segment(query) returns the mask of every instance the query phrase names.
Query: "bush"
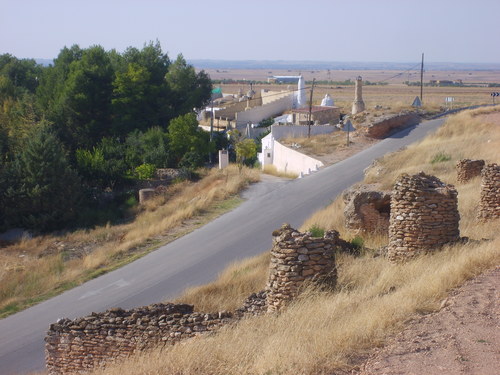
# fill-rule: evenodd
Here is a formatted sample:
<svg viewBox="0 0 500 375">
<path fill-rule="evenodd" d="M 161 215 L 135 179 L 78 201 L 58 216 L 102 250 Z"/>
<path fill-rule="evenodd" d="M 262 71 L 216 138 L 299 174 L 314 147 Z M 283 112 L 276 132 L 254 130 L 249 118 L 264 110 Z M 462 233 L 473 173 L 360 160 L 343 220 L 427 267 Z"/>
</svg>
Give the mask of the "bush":
<svg viewBox="0 0 500 375">
<path fill-rule="evenodd" d="M 308 229 L 308 232 L 310 232 L 313 238 L 314 237 L 324 237 L 325 231 L 324 229 L 316 225 L 313 225 L 312 227 Z"/>
<path fill-rule="evenodd" d="M 359 236 L 355 236 L 350 242 L 353 246 L 355 250 L 361 250 L 364 246 L 364 240 L 363 238 Z"/>
<path fill-rule="evenodd" d="M 443 153 L 444 152 L 440 152 L 436 154 L 435 154 L 431 160 L 431 164 L 439 163 L 441 162 L 445 162 L 451 160 L 451 155 Z"/>
<path fill-rule="evenodd" d="M 140 165 L 135 168 L 135 176 L 139 179 L 143 180 L 148 179 L 150 179 L 154 177 L 156 171 L 156 167 L 152 164 L 145 163 Z"/>
</svg>

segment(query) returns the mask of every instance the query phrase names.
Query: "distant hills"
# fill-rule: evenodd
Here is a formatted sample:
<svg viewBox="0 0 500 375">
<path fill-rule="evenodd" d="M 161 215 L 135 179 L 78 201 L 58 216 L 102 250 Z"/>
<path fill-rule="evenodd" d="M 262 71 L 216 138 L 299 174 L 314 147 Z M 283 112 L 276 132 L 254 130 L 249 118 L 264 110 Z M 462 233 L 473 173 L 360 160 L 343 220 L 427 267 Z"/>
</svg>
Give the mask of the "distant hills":
<svg viewBox="0 0 500 375">
<path fill-rule="evenodd" d="M 291 70 L 396 70 L 402 70 L 415 69 L 415 66 L 420 64 L 419 62 L 405 63 L 383 62 L 339 62 L 317 61 L 297 61 L 275 60 L 220 60 L 198 59 L 192 59 L 187 62 L 199 69 L 228 69 L 251 70 L 259 69 L 282 70 L 290 69 Z M 470 70 L 500 70 L 500 63 L 466 63 L 424 62 L 424 68 L 427 70 L 435 70 L 450 71 L 455 70 L 459 71 Z M 37 63 L 47 66 L 54 61 L 50 59 L 35 59 Z"/>
</svg>

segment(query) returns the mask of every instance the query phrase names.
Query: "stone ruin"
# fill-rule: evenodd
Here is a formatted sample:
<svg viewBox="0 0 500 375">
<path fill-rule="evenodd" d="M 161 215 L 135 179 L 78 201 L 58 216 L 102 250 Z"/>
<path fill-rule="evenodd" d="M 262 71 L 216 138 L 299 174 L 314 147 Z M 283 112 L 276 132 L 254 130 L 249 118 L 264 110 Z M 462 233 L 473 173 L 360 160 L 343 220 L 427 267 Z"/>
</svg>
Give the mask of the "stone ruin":
<svg viewBox="0 0 500 375">
<path fill-rule="evenodd" d="M 250 295 L 242 307 L 232 312 L 203 313 L 195 312 L 192 305 L 168 303 L 164 304 L 155 304 L 130 310 L 115 308 L 102 313 L 93 313 L 88 316 L 72 320 L 63 318 L 50 326 L 45 339 L 46 366 L 50 375 L 56 375 L 82 373 L 121 359 L 128 357 L 136 352 L 164 345 L 171 345 L 183 340 L 212 333 L 225 325 L 237 322 L 241 318 L 280 310 L 292 299 L 298 295 L 303 284 L 307 281 L 321 282 L 333 287 L 336 281 L 335 250 L 349 248 L 349 244 L 339 238 L 338 231 L 328 231 L 322 238 L 315 238 L 309 233 L 300 233 L 286 224 L 274 233 L 270 273 L 266 290 Z"/>
<path fill-rule="evenodd" d="M 496 164 L 488 164 L 481 172 L 482 179 L 481 184 L 481 189 L 479 209 L 478 217 L 483 220 L 487 220 L 500 218 L 500 166 Z"/>
<path fill-rule="evenodd" d="M 404 174 L 396 182 L 392 193 L 389 232 L 389 244 L 387 250 L 387 255 L 390 260 L 395 261 L 404 260 L 440 247 L 445 244 L 459 240 L 459 223 L 460 217 L 458 211 L 457 192 L 453 185 L 447 185 L 434 176 L 429 176 L 422 172 L 412 176 Z"/>
<path fill-rule="evenodd" d="M 457 176 L 457 181 L 460 183 L 465 183 L 477 176 L 481 176 L 481 171 L 485 164 L 484 160 L 477 160 L 463 159 L 456 162 Z"/>
<path fill-rule="evenodd" d="M 367 185 L 363 185 L 359 187 L 346 190 L 342 195 L 345 205 L 344 214 L 346 228 L 358 230 L 365 232 L 388 233 L 389 224 L 390 206 L 391 194 L 388 192 L 374 190 L 372 186 Z"/>
<path fill-rule="evenodd" d="M 355 98 L 352 107 L 352 112 L 351 110 L 352 115 L 356 115 L 356 114 L 364 111 L 365 109 L 365 104 L 362 97 L 362 78 L 363 77 L 359 76 L 356 78 L 355 85 Z"/>
<path fill-rule="evenodd" d="M 140 204 L 144 204 L 145 202 L 150 200 L 154 198 L 156 194 L 155 193 L 155 189 L 150 188 L 146 188 L 144 189 L 140 189 L 138 194 L 139 198 L 139 202 Z"/>
<path fill-rule="evenodd" d="M 267 293 L 267 312 L 278 312 L 299 294 L 306 281 L 316 281 L 334 288 L 336 281 L 335 251 L 344 245 L 337 231 L 327 231 L 323 237 L 313 237 L 310 232 L 301 233 L 292 228 L 288 224 L 284 224 L 280 229 L 273 232 L 273 246 L 271 252 L 271 261 L 269 277 L 266 289 Z"/>
<path fill-rule="evenodd" d="M 135 352 L 163 344 L 172 344 L 187 338 L 214 331 L 233 320 L 233 314 L 225 312 L 210 314 L 197 313 L 193 312 L 193 306 L 183 304 L 177 305 L 170 303 L 166 304 L 158 304 L 125 311 L 119 308 L 112 309 L 100 314 L 93 313 L 89 316 L 73 320 L 67 319 L 61 319 L 56 324 L 51 324 L 45 340 L 46 344 L 46 364 L 49 374 L 63 374 L 80 373 L 129 356 Z"/>
</svg>

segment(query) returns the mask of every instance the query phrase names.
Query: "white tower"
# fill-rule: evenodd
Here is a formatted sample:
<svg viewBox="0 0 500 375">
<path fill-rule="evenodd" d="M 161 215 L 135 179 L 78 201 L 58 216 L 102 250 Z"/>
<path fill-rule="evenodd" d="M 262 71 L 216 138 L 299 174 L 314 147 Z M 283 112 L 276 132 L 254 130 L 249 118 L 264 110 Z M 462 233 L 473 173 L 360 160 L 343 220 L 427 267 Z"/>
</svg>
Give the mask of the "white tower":
<svg viewBox="0 0 500 375">
<path fill-rule="evenodd" d="M 295 103 L 295 108 L 302 108 L 306 106 L 307 104 L 305 88 L 304 78 L 300 75 L 298 81 L 297 93 L 296 93 L 295 97 L 296 99 L 294 105 Z"/>
</svg>

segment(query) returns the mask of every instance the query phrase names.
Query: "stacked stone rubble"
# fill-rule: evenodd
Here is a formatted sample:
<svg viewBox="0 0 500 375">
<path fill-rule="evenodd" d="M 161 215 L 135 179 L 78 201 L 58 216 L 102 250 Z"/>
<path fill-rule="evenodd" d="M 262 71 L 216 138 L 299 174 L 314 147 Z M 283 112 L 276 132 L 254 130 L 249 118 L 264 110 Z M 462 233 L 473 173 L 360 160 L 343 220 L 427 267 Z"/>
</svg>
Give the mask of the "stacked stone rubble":
<svg viewBox="0 0 500 375">
<path fill-rule="evenodd" d="M 102 313 L 93 313 L 89 316 L 72 320 L 68 319 L 60 319 L 57 323 L 51 324 L 45 339 L 46 366 L 50 375 L 85 373 L 114 361 L 128 357 L 137 351 L 175 343 L 179 341 L 215 331 L 224 325 L 233 323 L 244 317 L 258 315 L 271 311 L 277 311 L 298 294 L 301 286 L 308 280 L 321 282 L 334 287 L 336 281 L 335 254 L 336 249 L 347 251 L 352 250 L 349 244 L 340 239 L 337 231 L 328 231 L 323 238 L 313 238 L 310 233 L 300 233 L 285 224 L 275 235 L 268 284 L 266 290 L 250 295 L 245 301 L 242 307 L 233 312 L 222 312 L 211 314 L 193 312 L 193 306 L 182 304 L 156 304 L 130 310 L 112 309 Z"/>
<path fill-rule="evenodd" d="M 251 294 L 244 302 L 243 306 L 239 308 L 235 311 L 235 315 L 239 317 L 248 316 L 255 316 L 260 315 L 267 312 L 267 294 L 265 290 L 255 293 Z"/>
<path fill-rule="evenodd" d="M 484 160 L 477 160 L 463 159 L 456 162 L 457 176 L 457 181 L 461 183 L 467 182 L 473 178 L 477 176 L 481 175 L 481 171 L 485 164 Z"/>
<path fill-rule="evenodd" d="M 335 249 L 339 247 L 340 240 L 336 231 L 330 231 L 320 238 L 314 238 L 309 232 L 301 233 L 292 228 L 288 224 L 284 224 L 281 228 L 273 233 L 273 246 L 271 252 L 271 259 L 270 272 L 267 287 L 267 312 L 275 312 L 281 310 L 288 302 L 298 295 L 302 286 L 307 280 L 321 282 L 333 287 L 336 282 Z"/>
<path fill-rule="evenodd" d="M 489 164 L 483 168 L 481 175 L 482 176 L 480 201 L 478 218 L 485 220 L 500 218 L 500 166 L 496 164 Z"/>
<path fill-rule="evenodd" d="M 89 316 L 73 320 L 63 319 L 51 325 L 46 337 L 46 364 L 49 374 L 68 374 L 84 372 L 121 358 L 126 358 L 136 351 L 154 347 L 160 344 L 172 344 L 181 340 L 217 330 L 223 325 L 233 321 L 233 314 L 225 312 L 212 314 L 194 313 L 192 305 L 178 305 L 170 304 L 157 304 L 131 310 L 114 309 L 98 314 L 94 313 Z"/>
<path fill-rule="evenodd" d="M 345 203 L 344 215 L 346 220 L 346 228 L 359 230 L 367 232 L 387 233 L 389 225 L 390 203 L 390 193 L 375 190 L 369 186 L 366 185 L 347 190 L 343 195 L 343 199 Z"/>
<path fill-rule="evenodd" d="M 421 173 L 412 176 L 402 175 L 396 182 L 392 194 L 389 233 L 389 244 L 386 252 L 390 260 L 397 261 L 407 259 L 428 251 L 438 248 L 447 243 L 459 240 L 459 217 L 457 202 L 457 192 L 453 186 L 445 184 L 437 178 Z"/>
</svg>

